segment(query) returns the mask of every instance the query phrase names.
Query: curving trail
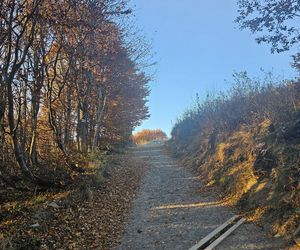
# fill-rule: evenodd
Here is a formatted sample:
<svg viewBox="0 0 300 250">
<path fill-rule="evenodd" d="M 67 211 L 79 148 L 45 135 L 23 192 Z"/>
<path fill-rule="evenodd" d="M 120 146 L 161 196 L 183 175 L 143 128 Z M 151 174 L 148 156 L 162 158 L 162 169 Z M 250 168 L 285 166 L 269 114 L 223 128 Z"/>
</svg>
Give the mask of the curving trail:
<svg viewBox="0 0 300 250">
<path fill-rule="evenodd" d="M 121 243 L 117 248 L 118 250 L 131 249 L 188 249 L 216 228 L 234 215 L 234 212 L 216 199 L 213 195 L 201 191 L 201 184 L 197 177 L 192 174 L 188 169 L 180 166 L 164 152 L 162 146 L 156 145 L 148 145 L 134 149 L 133 153 L 135 157 L 148 159 L 150 167 L 141 185 L 140 190 L 134 203 L 134 207 L 130 217 L 126 232 Z M 270 238 L 258 227 L 252 224 L 244 224 L 239 228 L 223 242 L 219 245 L 217 249 L 237 249 L 241 250 L 246 249 L 285 249 L 284 242 L 279 239 Z"/>
</svg>

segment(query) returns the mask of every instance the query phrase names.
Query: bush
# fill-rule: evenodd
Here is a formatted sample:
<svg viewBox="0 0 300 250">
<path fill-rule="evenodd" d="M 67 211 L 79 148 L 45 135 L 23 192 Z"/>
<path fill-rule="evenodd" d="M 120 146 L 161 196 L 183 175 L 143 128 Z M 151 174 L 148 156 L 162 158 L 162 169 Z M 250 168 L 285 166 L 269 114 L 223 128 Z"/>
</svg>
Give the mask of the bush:
<svg viewBox="0 0 300 250">
<path fill-rule="evenodd" d="M 166 140 L 167 138 L 167 137 L 166 133 L 159 129 L 153 130 L 149 130 L 145 129 L 147 130 L 143 130 L 132 135 L 132 141 L 136 144 L 144 144 L 151 141 L 156 140 Z"/>
<path fill-rule="evenodd" d="M 178 120 L 171 133 L 171 139 L 178 146 L 185 147 L 187 143 L 192 142 L 196 134 L 198 139 L 211 135 L 215 135 L 219 133 L 231 132 L 244 125 L 257 124 L 261 123 L 266 119 L 270 120 L 273 125 L 285 123 L 291 119 L 300 108 L 300 83 L 296 81 L 278 81 L 270 74 L 266 74 L 263 80 L 249 78 L 246 72 L 242 72 L 234 75 L 235 82 L 229 91 L 225 93 L 220 93 L 214 97 L 207 96 L 207 99 L 202 103 L 197 103 L 193 108 L 186 111 Z"/>
</svg>

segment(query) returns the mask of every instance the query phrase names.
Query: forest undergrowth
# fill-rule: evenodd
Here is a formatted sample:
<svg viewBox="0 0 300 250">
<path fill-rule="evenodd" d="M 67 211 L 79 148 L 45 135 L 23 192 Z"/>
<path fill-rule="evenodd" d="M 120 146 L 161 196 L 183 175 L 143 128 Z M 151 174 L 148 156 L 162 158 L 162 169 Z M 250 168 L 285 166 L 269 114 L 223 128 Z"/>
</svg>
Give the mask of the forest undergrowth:
<svg viewBox="0 0 300 250">
<path fill-rule="evenodd" d="M 146 163 L 137 161 L 128 153 L 125 154 L 116 154 L 112 157 L 105 157 L 100 165 L 96 162 L 90 164 L 90 170 L 65 189 L 48 189 L 47 192 L 36 190 L 36 192 L 27 191 L 1 190 L 0 237 L 0 249 L 111 249 L 119 243 L 126 224 L 129 211 L 142 177 L 146 169 Z"/>
</svg>

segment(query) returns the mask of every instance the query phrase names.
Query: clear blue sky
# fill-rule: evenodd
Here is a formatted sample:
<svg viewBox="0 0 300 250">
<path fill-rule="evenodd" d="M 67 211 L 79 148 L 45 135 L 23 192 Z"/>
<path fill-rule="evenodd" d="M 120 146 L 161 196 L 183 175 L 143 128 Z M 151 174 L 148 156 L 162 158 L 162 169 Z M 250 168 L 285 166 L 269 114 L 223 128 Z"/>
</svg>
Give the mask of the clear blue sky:
<svg viewBox="0 0 300 250">
<path fill-rule="evenodd" d="M 290 67 L 292 52 L 277 54 L 271 54 L 268 45 L 259 45 L 255 42 L 254 37 L 249 31 L 240 31 L 234 21 L 237 14 L 236 1 L 222 0 L 131 0 L 134 6 L 137 25 L 144 33 L 149 40 L 153 40 L 153 50 L 156 54 L 154 59 L 159 63 L 155 66 L 157 72 L 154 80 L 151 84 L 152 93 L 149 98 L 149 105 L 151 118 L 143 123 L 136 131 L 146 128 L 149 129 L 160 128 L 169 133 L 177 117 L 189 106 L 193 103 L 196 93 L 200 93 L 200 97 L 204 97 L 207 91 L 214 92 L 229 87 L 225 80 L 231 81 L 233 72 L 247 70 L 250 76 L 261 76 L 261 68 L 267 71 L 272 71 L 276 74 L 289 78 L 295 76 L 296 72 Z"/>
</svg>

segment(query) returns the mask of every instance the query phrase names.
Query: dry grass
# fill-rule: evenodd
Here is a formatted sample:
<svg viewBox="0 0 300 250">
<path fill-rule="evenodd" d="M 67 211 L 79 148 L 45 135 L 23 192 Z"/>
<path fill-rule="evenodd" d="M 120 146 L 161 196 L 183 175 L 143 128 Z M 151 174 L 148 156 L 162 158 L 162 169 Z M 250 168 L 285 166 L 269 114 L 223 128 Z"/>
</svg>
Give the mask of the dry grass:
<svg viewBox="0 0 300 250">
<path fill-rule="evenodd" d="M 137 144 L 138 145 L 144 145 L 154 140 L 166 140 L 167 138 L 167 134 L 160 129 L 151 130 L 145 129 L 132 135 L 131 139 L 133 143 Z"/>
<path fill-rule="evenodd" d="M 197 108 L 186 113 L 175 126 L 172 132 L 172 137 L 169 146 L 174 153 L 181 158 L 186 165 L 192 166 L 201 174 L 201 178 L 207 185 L 217 187 L 229 204 L 239 207 L 251 220 L 269 225 L 274 234 L 280 234 L 290 239 L 299 223 L 300 189 L 299 181 L 300 163 L 299 159 L 300 143 L 300 133 L 298 132 L 300 124 L 300 99 L 299 82 L 280 85 L 270 85 L 256 88 L 254 85 L 240 86 L 224 97 L 208 100 L 202 105 L 197 104 Z"/>
</svg>

